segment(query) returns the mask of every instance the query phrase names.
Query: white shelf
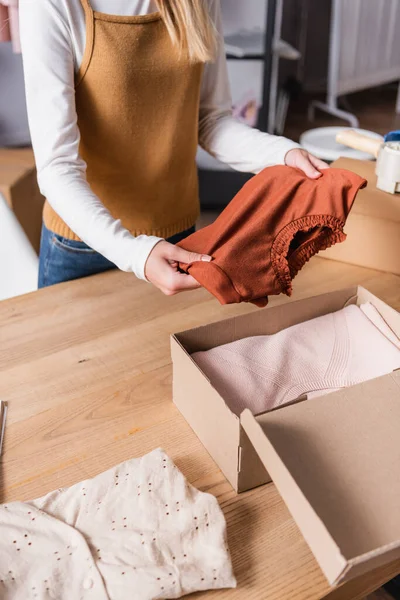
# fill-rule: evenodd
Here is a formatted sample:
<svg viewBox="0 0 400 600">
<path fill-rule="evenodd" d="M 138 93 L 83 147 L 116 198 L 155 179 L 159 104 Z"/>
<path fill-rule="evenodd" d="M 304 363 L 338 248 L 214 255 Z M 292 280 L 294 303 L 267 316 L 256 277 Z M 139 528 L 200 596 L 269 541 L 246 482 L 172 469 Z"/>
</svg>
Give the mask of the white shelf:
<svg viewBox="0 0 400 600">
<path fill-rule="evenodd" d="M 260 29 L 261 30 L 241 30 L 235 33 L 225 36 L 225 47 L 227 54 L 239 58 L 243 58 L 247 56 L 258 56 L 262 57 L 264 53 L 264 41 L 265 35 L 264 30 Z"/>
<path fill-rule="evenodd" d="M 255 56 L 263 58 L 264 54 L 264 43 L 265 35 L 264 30 L 241 30 L 235 33 L 225 36 L 225 48 L 228 55 L 238 58 L 245 58 L 249 56 Z M 298 60 L 300 57 L 300 52 L 288 43 L 280 39 L 274 46 L 273 51 L 280 59 L 293 60 Z"/>
</svg>

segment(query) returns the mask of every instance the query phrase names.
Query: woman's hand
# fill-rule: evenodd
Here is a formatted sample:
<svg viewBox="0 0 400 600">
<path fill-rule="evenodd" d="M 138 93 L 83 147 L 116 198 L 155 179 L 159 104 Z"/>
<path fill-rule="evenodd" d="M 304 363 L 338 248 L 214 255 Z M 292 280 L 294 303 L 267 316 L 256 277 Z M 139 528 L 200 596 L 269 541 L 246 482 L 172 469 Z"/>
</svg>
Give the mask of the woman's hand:
<svg viewBox="0 0 400 600">
<path fill-rule="evenodd" d="M 298 148 L 290 150 L 286 155 L 284 163 L 288 166 L 294 167 L 304 172 L 306 176 L 312 179 L 318 179 L 321 175 L 321 170 L 329 168 L 328 164 L 314 156 L 310 154 L 305 150 Z"/>
<path fill-rule="evenodd" d="M 193 253 L 176 246 L 165 241 L 161 241 L 154 247 L 147 260 L 145 271 L 146 278 L 166 295 L 170 296 L 178 293 L 182 291 L 195 289 L 201 287 L 200 285 L 192 276 L 178 271 L 178 262 L 187 264 L 198 261 L 212 261 L 210 256 Z"/>
</svg>

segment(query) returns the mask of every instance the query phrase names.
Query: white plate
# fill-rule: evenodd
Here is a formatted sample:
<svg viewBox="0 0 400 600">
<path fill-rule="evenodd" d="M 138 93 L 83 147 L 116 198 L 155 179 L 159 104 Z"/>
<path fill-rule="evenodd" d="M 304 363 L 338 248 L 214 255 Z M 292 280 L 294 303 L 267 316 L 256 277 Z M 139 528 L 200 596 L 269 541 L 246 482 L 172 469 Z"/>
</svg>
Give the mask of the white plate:
<svg viewBox="0 0 400 600">
<path fill-rule="evenodd" d="M 300 140 L 302 147 L 312 154 L 324 160 L 333 161 L 342 156 L 345 157 L 363 160 L 370 160 L 374 159 L 373 155 L 349 148 L 336 142 L 336 136 L 340 131 L 352 129 L 360 133 L 368 135 L 375 139 L 381 139 L 383 142 L 383 137 L 373 132 L 363 129 L 344 127 L 322 127 L 308 130 L 301 135 Z"/>
</svg>

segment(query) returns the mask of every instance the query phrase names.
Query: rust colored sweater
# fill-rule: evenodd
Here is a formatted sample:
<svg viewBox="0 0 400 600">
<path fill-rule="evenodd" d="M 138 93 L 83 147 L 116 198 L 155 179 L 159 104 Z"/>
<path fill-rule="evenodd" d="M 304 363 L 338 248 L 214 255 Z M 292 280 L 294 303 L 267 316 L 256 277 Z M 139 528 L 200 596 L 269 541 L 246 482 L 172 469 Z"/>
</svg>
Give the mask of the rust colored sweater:
<svg viewBox="0 0 400 600">
<path fill-rule="evenodd" d="M 276 166 L 265 169 L 246 183 L 213 224 L 191 235 L 178 245 L 187 250 L 213 256 L 213 261 L 179 265 L 181 269 L 190 274 L 223 304 L 235 303 L 245 301 L 261 306 L 268 305 L 268 295 L 286 294 L 291 295 L 293 278 L 310 258 L 318 252 L 345 240 L 344 225 L 357 193 L 368 182 L 357 175 L 344 169 L 327 169 L 318 180 L 311 180 L 298 170 L 287 166 Z"/>
</svg>

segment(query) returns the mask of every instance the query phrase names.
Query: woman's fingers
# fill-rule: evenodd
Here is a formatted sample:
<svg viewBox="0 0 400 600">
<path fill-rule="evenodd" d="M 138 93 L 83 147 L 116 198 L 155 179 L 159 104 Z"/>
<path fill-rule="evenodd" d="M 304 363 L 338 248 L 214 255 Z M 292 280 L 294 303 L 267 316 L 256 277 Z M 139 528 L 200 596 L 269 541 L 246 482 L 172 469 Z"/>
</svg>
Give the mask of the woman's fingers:
<svg viewBox="0 0 400 600">
<path fill-rule="evenodd" d="M 189 264 L 200 261 L 210 262 L 212 259 L 210 256 L 192 252 L 183 249 L 177 246 L 171 245 L 171 248 L 168 249 L 168 261 L 179 262 L 186 264 Z"/>
<path fill-rule="evenodd" d="M 189 252 L 162 240 L 154 247 L 147 260 L 146 267 L 146 275 L 147 279 L 162 291 L 165 295 L 173 295 L 182 291 L 194 289 L 201 287 L 199 283 L 191 276 L 178 271 L 178 263 L 181 262 L 186 264 L 202 260 L 205 261 L 210 261 L 211 257 L 206 256 L 196 253 Z"/>
<path fill-rule="evenodd" d="M 178 272 L 179 271 L 174 270 L 172 275 L 170 276 L 166 290 L 167 295 L 174 295 L 180 292 L 185 291 L 197 289 L 202 286 L 190 275 Z"/>
<path fill-rule="evenodd" d="M 300 170 L 308 177 L 315 180 L 321 176 L 321 170 L 329 168 L 325 162 L 310 154 L 306 150 L 299 148 L 295 148 L 288 152 L 285 158 L 285 164 L 296 168 Z"/>
<path fill-rule="evenodd" d="M 303 154 L 298 157 L 297 165 L 299 169 L 303 171 L 306 176 L 312 179 L 315 179 L 321 176 L 321 174 L 317 168 L 316 168 L 311 160 L 310 155 L 306 154 L 306 155 Z"/>
<path fill-rule="evenodd" d="M 322 160 L 316 157 L 311 154 L 309 154 L 309 159 L 312 164 L 319 170 L 324 170 L 330 168 L 328 164 Z"/>
</svg>

